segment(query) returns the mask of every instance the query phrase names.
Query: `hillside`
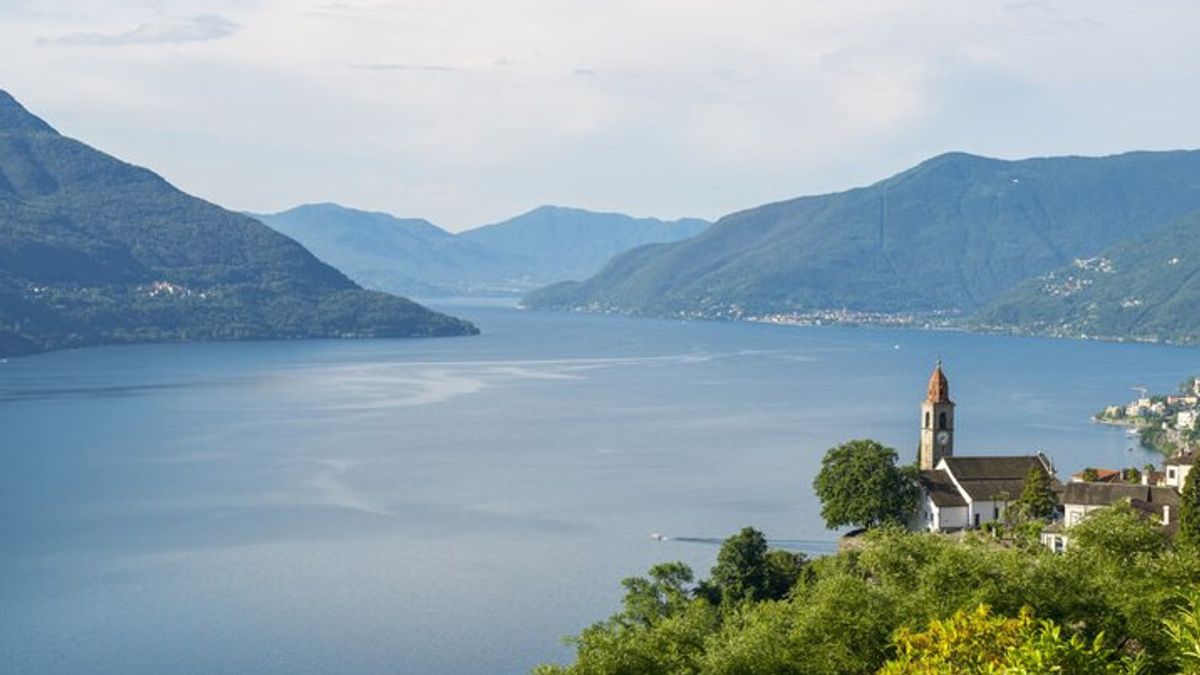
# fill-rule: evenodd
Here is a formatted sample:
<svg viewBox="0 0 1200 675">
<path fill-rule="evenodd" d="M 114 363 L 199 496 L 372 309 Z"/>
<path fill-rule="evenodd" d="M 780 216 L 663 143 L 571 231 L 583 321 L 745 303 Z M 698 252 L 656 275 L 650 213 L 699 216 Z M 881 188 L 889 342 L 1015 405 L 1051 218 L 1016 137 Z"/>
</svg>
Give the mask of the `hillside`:
<svg viewBox="0 0 1200 675">
<path fill-rule="evenodd" d="M 1146 237 L 1123 242 L 1090 259 L 1077 259 L 1070 264 L 1021 284 L 978 313 L 972 320 L 978 328 L 1069 337 L 1113 338 L 1200 344 L 1200 212 L 1178 220 Z"/>
<path fill-rule="evenodd" d="M 429 336 L 477 333 L 471 324 L 436 313 L 404 299 L 364 290 L 330 266 L 319 261 L 297 243 L 248 218 L 183 193 L 149 170 L 128 164 L 60 134 L 0 90 L 0 356 L 103 343 L 204 339 L 252 339 L 356 336 Z"/>
<path fill-rule="evenodd" d="M 524 303 L 530 307 L 668 315 L 734 317 L 838 308 L 861 312 L 959 314 L 976 310 L 1023 281 L 1069 263 L 1076 257 L 1092 257 L 1124 238 L 1139 236 L 1200 207 L 1200 151 L 1142 152 L 1099 158 L 1066 157 L 1005 161 L 958 153 L 944 154 L 871 186 L 771 204 L 726 216 L 698 236 L 680 243 L 643 247 L 619 256 L 597 275 L 581 283 L 558 284 L 529 294 Z"/>
<path fill-rule="evenodd" d="M 303 205 L 280 213 L 253 216 L 302 243 L 321 259 L 338 267 L 358 282 L 370 288 L 426 297 L 449 295 L 516 295 L 555 281 L 585 278 L 598 271 L 616 254 L 647 243 L 680 240 L 700 232 L 709 223 L 691 218 L 673 222 L 558 207 L 544 206 L 511 219 L 454 235 L 422 219 L 401 219 L 388 214 L 356 210 L 332 204 Z"/>
<path fill-rule="evenodd" d="M 373 289 L 423 297 L 435 297 L 450 294 L 491 294 L 503 287 L 502 261 L 482 247 L 461 239 L 423 219 L 401 219 L 385 213 L 363 211 L 326 203 L 303 205 L 277 214 L 251 214 L 258 220 L 301 243 L 320 259 L 336 266 L 360 284 Z"/>
<path fill-rule="evenodd" d="M 652 218 L 637 218 L 618 213 L 607 213 L 555 206 L 543 206 L 526 213 L 504 221 L 464 232 L 459 237 L 478 244 L 509 259 L 516 270 L 526 270 L 528 277 L 547 281 L 579 280 L 595 274 L 616 255 L 645 244 L 680 241 L 697 235 L 710 225 L 708 221 L 692 218 L 669 221 Z"/>
</svg>

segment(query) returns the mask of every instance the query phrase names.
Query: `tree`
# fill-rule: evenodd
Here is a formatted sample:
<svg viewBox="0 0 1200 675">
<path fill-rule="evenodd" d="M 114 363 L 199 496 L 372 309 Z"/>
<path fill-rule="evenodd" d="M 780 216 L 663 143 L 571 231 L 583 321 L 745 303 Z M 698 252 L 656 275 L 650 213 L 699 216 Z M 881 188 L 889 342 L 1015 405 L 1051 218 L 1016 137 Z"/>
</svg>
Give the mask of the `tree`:
<svg viewBox="0 0 1200 675">
<path fill-rule="evenodd" d="M 1162 552 L 1165 544 L 1165 535 L 1162 527 L 1139 514 L 1128 501 L 1122 501 L 1092 512 L 1078 524 L 1072 526 L 1070 531 L 1071 541 L 1070 552 L 1077 555 L 1103 558 L 1126 564 L 1137 557 Z"/>
<path fill-rule="evenodd" d="M 752 527 L 745 527 L 738 533 L 725 540 L 719 551 L 716 564 L 711 571 L 711 582 L 720 592 L 721 604 L 736 604 L 743 601 L 763 599 L 768 585 L 768 577 L 767 558 L 768 548 L 764 534 Z"/>
<path fill-rule="evenodd" d="M 1200 674 L 1200 592 L 1194 592 L 1183 598 L 1183 606 L 1177 610 L 1174 616 L 1163 621 L 1164 626 L 1170 639 L 1179 672 L 1188 675 Z"/>
<path fill-rule="evenodd" d="M 958 610 L 949 619 L 932 621 L 925 632 L 915 632 L 903 627 L 895 634 L 898 656 L 879 670 L 881 675 L 904 675 L 1026 673 L 1134 673 L 1132 665 L 1098 639 L 1090 643 L 1076 635 L 1065 637 L 1061 627 L 1050 621 L 1036 621 L 1027 607 L 1014 618 L 993 615 L 988 605 L 980 605 L 973 611 Z"/>
<path fill-rule="evenodd" d="M 894 449 L 886 447 L 874 440 L 852 440 L 827 451 L 822 461 L 822 468 L 814 480 L 813 487 L 822 504 L 821 514 L 830 529 L 845 526 L 873 527 L 885 523 L 904 523 L 914 510 L 918 495 L 915 467 L 900 468 L 896 465 L 897 455 Z"/>
<path fill-rule="evenodd" d="M 1021 496 L 1016 503 L 1018 510 L 1025 518 L 1034 519 L 1047 519 L 1051 517 L 1057 504 L 1057 500 L 1053 492 L 1049 475 L 1044 469 L 1035 466 L 1029 470 L 1023 484 Z"/>
<path fill-rule="evenodd" d="M 1180 495 L 1179 514 L 1179 526 L 1178 539 L 1181 545 L 1188 546 L 1200 546 L 1200 486 L 1199 469 L 1193 468 L 1187 475 Z"/>
<path fill-rule="evenodd" d="M 1128 484 L 1139 484 L 1141 481 L 1142 473 L 1136 467 L 1132 467 L 1125 468 L 1122 473 L 1122 481 Z"/>
<path fill-rule="evenodd" d="M 664 618 L 675 615 L 684 610 L 689 602 L 689 593 L 686 585 L 693 581 L 693 573 L 690 567 L 681 562 L 669 562 L 655 565 L 649 569 L 649 577 L 631 577 L 623 580 L 622 585 L 627 590 L 623 602 L 624 612 L 618 617 L 624 622 L 649 626 Z"/>
<path fill-rule="evenodd" d="M 1081 472 L 1080 477 L 1084 482 L 1097 482 L 1099 479 L 1099 473 L 1094 467 L 1087 467 Z"/>
</svg>

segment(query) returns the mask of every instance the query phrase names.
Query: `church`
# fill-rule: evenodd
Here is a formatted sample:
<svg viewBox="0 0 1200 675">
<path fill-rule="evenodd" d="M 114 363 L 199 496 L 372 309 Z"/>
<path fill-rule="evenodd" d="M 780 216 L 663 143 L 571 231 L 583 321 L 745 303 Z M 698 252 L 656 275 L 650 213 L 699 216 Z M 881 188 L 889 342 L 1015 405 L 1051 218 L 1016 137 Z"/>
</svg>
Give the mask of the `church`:
<svg viewBox="0 0 1200 675">
<path fill-rule="evenodd" d="M 1030 470 L 1037 469 L 1046 472 L 1055 488 L 1059 487 L 1052 464 L 1044 454 L 1005 456 L 955 456 L 955 405 L 950 396 L 949 383 L 939 359 L 929 380 L 926 398 L 921 404 L 921 428 L 918 452 L 920 496 L 917 507 L 909 523 L 910 529 L 947 532 L 979 527 L 991 521 L 1003 521 L 1009 505 L 1018 499 Z"/>
</svg>

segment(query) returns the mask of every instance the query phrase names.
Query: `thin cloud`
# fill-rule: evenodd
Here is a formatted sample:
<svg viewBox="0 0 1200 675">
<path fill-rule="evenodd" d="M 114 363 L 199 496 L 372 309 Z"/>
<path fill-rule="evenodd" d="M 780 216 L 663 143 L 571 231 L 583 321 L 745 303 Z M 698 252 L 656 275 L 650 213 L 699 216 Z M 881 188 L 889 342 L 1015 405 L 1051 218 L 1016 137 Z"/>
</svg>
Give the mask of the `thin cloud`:
<svg viewBox="0 0 1200 675">
<path fill-rule="evenodd" d="M 163 44 L 176 44 L 209 41 L 227 37 L 239 30 L 239 25 L 223 17 L 216 15 L 200 15 L 185 19 L 160 21 L 142 24 L 133 29 L 118 33 L 76 32 L 54 38 L 38 40 L 42 44 L 53 44 L 67 46 L 97 46 L 108 47 L 134 45 Z"/>
<path fill-rule="evenodd" d="M 359 63 L 348 66 L 352 69 L 378 71 L 414 71 L 437 72 L 452 72 L 458 69 L 449 65 L 434 64 L 404 63 Z"/>
</svg>

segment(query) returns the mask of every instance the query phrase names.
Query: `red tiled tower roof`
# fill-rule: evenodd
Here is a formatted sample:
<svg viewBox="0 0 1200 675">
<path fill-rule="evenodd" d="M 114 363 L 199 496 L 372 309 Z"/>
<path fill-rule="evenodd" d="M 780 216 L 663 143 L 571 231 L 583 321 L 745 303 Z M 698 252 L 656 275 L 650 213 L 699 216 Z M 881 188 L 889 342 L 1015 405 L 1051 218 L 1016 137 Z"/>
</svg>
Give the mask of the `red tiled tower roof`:
<svg viewBox="0 0 1200 675">
<path fill-rule="evenodd" d="M 939 360 L 930 378 L 927 391 L 927 401 L 935 403 L 950 403 L 948 381 L 942 369 L 940 360 Z"/>
</svg>

